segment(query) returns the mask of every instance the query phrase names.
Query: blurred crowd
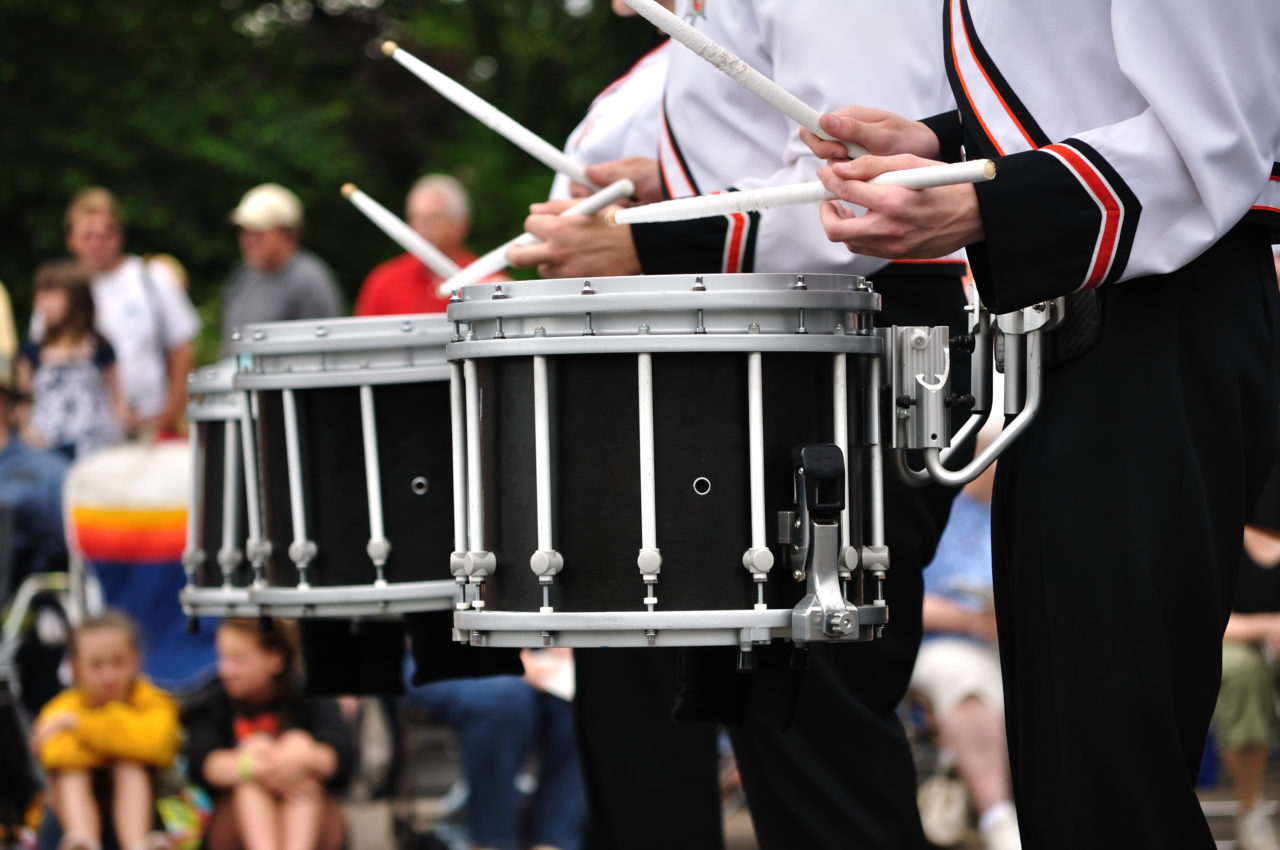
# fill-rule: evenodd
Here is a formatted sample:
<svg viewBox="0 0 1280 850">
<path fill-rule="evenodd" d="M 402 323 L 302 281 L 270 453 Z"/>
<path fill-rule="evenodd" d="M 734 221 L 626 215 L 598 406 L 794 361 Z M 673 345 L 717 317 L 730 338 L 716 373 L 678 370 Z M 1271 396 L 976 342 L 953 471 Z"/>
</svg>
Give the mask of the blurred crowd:
<svg viewBox="0 0 1280 850">
<path fill-rule="evenodd" d="M 55 578 L 75 572 L 63 487 L 70 469 L 125 446 L 149 448 L 184 438 L 187 388 L 200 323 L 178 258 L 127 253 L 127 207 L 105 187 L 90 187 L 71 198 L 64 219 L 67 254 L 35 269 L 31 322 L 19 329 L 0 286 L 0 588 L 15 606 L 27 584 L 67 604 L 32 603 L 6 619 L 0 683 L 22 696 L 1 716 L 7 790 L 0 789 L 0 839 L 78 850 L 192 847 L 305 850 L 356 845 L 342 810 L 365 747 L 353 698 L 311 695 L 294 622 L 226 619 L 215 626 L 216 671 L 182 693 L 168 693 L 144 673 L 149 634 L 115 607 Z M 808 683 L 787 738 L 766 725 L 720 733 L 713 722 L 679 740 L 668 715 L 675 690 L 670 669 L 611 650 L 525 652 L 523 675 L 415 683 L 412 662 L 405 669 L 405 697 L 388 704 L 397 717 L 411 707 L 457 733 L 467 816 L 457 848 L 563 850 L 629 848 L 670 820 L 702 837 L 688 846 L 712 846 L 721 828 L 718 808 L 705 835 L 684 821 L 684 806 L 707 808 L 682 790 L 714 767 L 702 755 L 736 755 L 763 847 L 785 847 L 793 789 L 828 767 L 845 782 L 895 789 L 843 755 L 887 743 L 881 769 L 892 761 L 903 718 L 925 750 L 915 803 L 931 845 L 1016 850 L 1022 846 L 1005 716 L 1009 674 L 1002 680 L 992 567 L 992 474 L 990 470 L 956 497 L 923 496 L 902 541 L 892 540 L 897 583 L 914 574 L 918 587 L 897 586 L 894 632 L 912 651 L 884 662 L 884 683 L 817 649 Z M 1264 787 L 1271 752 L 1280 625 L 1280 494 L 1243 528 L 1243 574 L 1223 644 L 1223 676 L 1212 735 L 1240 802 L 1235 835 L 1245 850 L 1278 848 Z M 757 270 L 802 251 L 848 263 L 846 246 L 825 237 L 809 209 L 802 230 L 756 234 L 760 217 L 715 223 L 733 232 L 624 231 L 587 216 L 561 218 L 567 196 L 587 191 L 562 181 L 525 224 L 543 243 L 514 249 L 507 258 L 549 276 L 604 264 L 615 274 L 669 271 L 661 263 L 707 250 L 725 271 Z M 266 182 L 249 189 L 228 216 L 243 259 L 228 274 L 219 301 L 223 334 L 256 323 L 336 317 L 345 314 L 342 291 L 321 254 L 337 246 L 306 246 L 304 206 L 286 186 Z M 654 150 L 698 192 L 688 164 L 699 156 L 672 143 L 662 99 L 664 86 L 694 85 L 687 76 L 665 81 L 665 55 L 659 46 L 602 94 L 568 143 L 598 183 L 634 176 L 640 201 L 662 195 Z M 941 324 L 958 318 L 964 262 L 953 256 L 925 271 L 910 262 L 878 267 L 891 282 L 885 316 L 900 324 Z M 463 184 L 446 174 L 428 174 L 409 187 L 404 208 L 406 223 L 460 267 L 476 259 L 466 244 L 471 207 Z M 370 270 L 353 303 L 356 316 L 443 312 L 441 277 L 406 252 Z M 839 814 L 876 823 L 877 798 L 846 794 Z M 816 720 L 856 715 L 862 740 L 825 734 Z M 633 769 L 665 809 L 658 811 L 629 784 L 610 781 Z M 743 166 L 742 178 L 796 182 L 791 175 Z M 783 125 L 787 167 L 798 171 L 794 128 Z M 721 706 L 682 692 L 706 718 L 721 721 Z M 654 717 L 659 740 L 629 734 Z M 710 144 L 701 158 L 718 166 L 726 159 Z M 447 846 L 443 837 L 416 836 L 417 846 Z M 779 151 L 760 141 L 763 160 L 776 162 Z M 745 715 L 772 695 L 750 694 Z M 847 837 L 847 823 L 814 826 Z M 941 304 L 939 276 L 952 285 Z M 627 119 L 608 132 L 620 109 Z"/>
</svg>

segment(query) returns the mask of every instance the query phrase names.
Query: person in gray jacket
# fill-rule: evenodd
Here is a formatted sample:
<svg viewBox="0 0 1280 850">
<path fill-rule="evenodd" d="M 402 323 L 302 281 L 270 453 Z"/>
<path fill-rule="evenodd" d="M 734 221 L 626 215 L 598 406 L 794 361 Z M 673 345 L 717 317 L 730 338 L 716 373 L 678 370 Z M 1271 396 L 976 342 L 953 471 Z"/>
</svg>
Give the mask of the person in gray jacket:
<svg viewBox="0 0 1280 850">
<path fill-rule="evenodd" d="M 278 184 L 268 183 L 255 187 L 246 193 L 231 215 L 231 221 L 236 227 L 243 262 L 233 269 L 224 287 L 222 303 L 222 325 L 224 336 L 233 329 L 251 323 L 330 317 L 343 314 L 342 301 L 334 274 L 324 261 L 300 245 L 303 220 L 302 204 L 294 193 Z"/>
</svg>

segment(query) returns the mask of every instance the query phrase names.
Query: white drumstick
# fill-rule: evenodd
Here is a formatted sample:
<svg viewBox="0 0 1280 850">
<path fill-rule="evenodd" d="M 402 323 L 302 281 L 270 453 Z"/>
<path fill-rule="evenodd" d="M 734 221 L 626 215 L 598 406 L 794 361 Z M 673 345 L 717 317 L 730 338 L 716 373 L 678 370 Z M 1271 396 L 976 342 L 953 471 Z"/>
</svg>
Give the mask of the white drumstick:
<svg viewBox="0 0 1280 850">
<path fill-rule="evenodd" d="M 459 273 L 460 267 L 442 252 L 387 209 L 361 191 L 354 184 L 346 183 L 340 191 L 349 200 L 389 237 L 407 251 L 418 259 L 433 272 L 442 278 L 448 278 Z"/>
<path fill-rule="evenodd" d="M 588 179 L 582 166 L 555 147 L 471 91 L 428 64 L 402 49 L 394 41 L 385 41 L 382 47 L 384 54 L 392 58 L 439 93 L 483 123 L 555 171 L 566 174 L 574 182 L 596 189 L 601 188 Z"/>
<path fill-rule="evenodd" d="M 506 251 L 513 246 L 538 244 L 541 240 L 530 233 L 523 233 L 480 257 L 456 275 L 440 284 L 438 293 L 445 297 L 462 286 L 476 283 L 507 268 Z M 594 215 L 614 203 L 632 195 L 636 191 L 633 182 L 624 177 L 561 212 L 560 216 L 577 215 Z"/>
<path fill-rule="evenodd" d="M 610 223 L 619 225 L 628 224 L 679 221 L 767 209 L 775 207 L 815 203 L 836 198 L 820 181 L 678 199 L 612 211 L 608 216 Z M 995 162 L 984 159 L 961 163 L 929 166 L 882 173 L 867 183 L 897 186 L 912 189 L 922 189 L 953 184 L 982 182 L 994 178 L 996 171 Z"/>
<path fill-rule="evenodd" d="M 736 55 L 687 23 L 654 0 L 623 0 L 637 13 L 665 32 L 674 40 L 680 42 L 750 91 L 808 130 L 821 138 L 842 143 L 852 158 L 867 154 L 867 150 L 853 143 L 835 139 L 819 126 L 819 112 L 762 74 Z"/>
</svg>

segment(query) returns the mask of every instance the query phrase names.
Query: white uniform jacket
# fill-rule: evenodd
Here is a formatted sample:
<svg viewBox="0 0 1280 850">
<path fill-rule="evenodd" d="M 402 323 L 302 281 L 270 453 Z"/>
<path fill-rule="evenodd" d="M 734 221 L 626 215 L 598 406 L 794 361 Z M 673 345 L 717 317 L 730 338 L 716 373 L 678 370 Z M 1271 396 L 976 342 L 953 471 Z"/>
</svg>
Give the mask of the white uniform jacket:
<svg viewBox="0 0 1280 850">
<path fill-rule="evenodd" d="M 681 0 L 676 9 L 690 23 L 811 106 L 823 112 L 856 103 L 915 117 L 956 109 L 944 75 L 942 56 L 942 10 L 936 0 L 899 0 L 889 3 L 861 0 Z M 665 193 L 672 197 L 813 181 L 820 163 L 799 140 L 797 125 L 682 45 L 673 45 L 659 148 Z M 632 225 L 632 234 L 645 272 L 832 272 L 870 274 L 887 265 L 886 260 L 851 255 L 843 244 L 829 242 L 821 226 L 816 204 L 667 224 Z"/>
<path fill-rule="evenodd" d="M 628 71 L 597 95 L 584 118 L 569 136 L 564 151 L 578 163 L 589 165 L 630 157 L 654 157 L 657 145 L 662 92 L 666 80 L 669 58 L 673 48 L 669 40 L 664 39 L 639 58 Z M 550 193 L 550 200 L 569 199 L 570 180 L 565 174 L 557 174 Z"/>
<path fill-rule="evenodd" d="M 996 180 L 977 187 L 986 241 L 969 249 L 970 260 L 990 307 L 1005 311 L 1046 298 L 1138 277 L 1173 272 L 1198 256 L 1247 216 L 1269 227 L 1274 241 L 1280 234 L 1280 7 L 1276 0 L 1229 0 L 1170 4 L 1151 0 L 945 0 L 945 56 L 969 156 L 1001 157 Z M 945 147 L 946 127 L 935 123 Z"/>
</svg>

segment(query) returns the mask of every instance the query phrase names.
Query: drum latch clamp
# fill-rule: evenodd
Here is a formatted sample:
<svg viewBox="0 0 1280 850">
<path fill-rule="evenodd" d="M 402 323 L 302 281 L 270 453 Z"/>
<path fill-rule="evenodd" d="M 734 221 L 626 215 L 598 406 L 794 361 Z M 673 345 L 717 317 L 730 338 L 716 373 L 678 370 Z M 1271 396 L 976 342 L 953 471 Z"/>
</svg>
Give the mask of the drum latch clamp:
<svg viewBox="0 0 1280 850">
<path fill-rule="evenodd" d="M 845 471 L 843 452 L 837 446 L 828 444 L 798 446 L 793 452 L 793 461 L 796 507 L 791 546 L 792 569 L 804 573 L 807 583 L 807 595 L 794 607 L 792 615 L 792 640 L 798 643 L 856 637 L 859 630 L 858 609 L 846 602 L 840 579 L 841 563 L 840 519 L 844 506 Z"/>
</svg>

